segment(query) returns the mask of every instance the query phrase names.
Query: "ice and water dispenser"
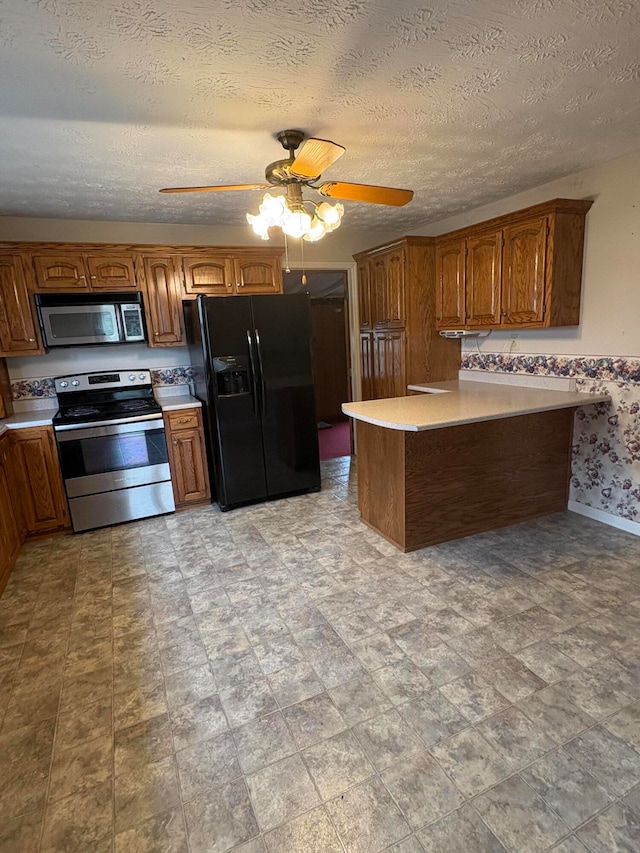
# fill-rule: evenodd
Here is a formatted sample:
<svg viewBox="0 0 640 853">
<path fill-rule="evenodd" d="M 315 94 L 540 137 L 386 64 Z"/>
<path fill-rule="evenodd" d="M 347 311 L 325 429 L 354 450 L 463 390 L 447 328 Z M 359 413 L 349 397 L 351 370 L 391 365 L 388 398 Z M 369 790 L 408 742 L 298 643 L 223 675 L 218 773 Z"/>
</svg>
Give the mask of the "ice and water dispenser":
<svg viewBox="0 0 640 853">
<path fill-rule="evenodd" d="M 214 373 L 215 373 L 218 397 L 250 393 L 249 362 L 248 357 L 237 356 L 222 356 L 213 358 Z"/>
</svg>

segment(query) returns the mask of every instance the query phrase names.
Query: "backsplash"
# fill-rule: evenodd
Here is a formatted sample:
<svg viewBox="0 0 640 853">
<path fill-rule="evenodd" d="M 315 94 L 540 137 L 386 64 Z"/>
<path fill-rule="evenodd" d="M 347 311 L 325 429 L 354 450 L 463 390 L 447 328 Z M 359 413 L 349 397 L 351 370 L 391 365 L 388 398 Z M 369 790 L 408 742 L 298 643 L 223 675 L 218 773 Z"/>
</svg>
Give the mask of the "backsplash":
<svg viewBox="0 0 640 853">
<path fill-rule="evenodd" d="M 56 397 L 53 377 L 40 378 L 19 379 L 11 382 L 13 401 L 31 400 Z M 187 385 L 191 379 L 191 366 L 179 366 L 174 367 L 151 369 L 152 387 Z"/>
<path fill-rule="evenodd" d="M 544 376 L 575 377 L 577 391 L 589 393 L 606 392 L 613 398 L 610 404 L 598 404 L 576 410 L 573 439 L 573 455 L 570 500 L 588 507 L 634 522 L 640 522 L 640 358 L 585 357 L 488 353 L 463 353 L 461 369 Z"/>
</svg>

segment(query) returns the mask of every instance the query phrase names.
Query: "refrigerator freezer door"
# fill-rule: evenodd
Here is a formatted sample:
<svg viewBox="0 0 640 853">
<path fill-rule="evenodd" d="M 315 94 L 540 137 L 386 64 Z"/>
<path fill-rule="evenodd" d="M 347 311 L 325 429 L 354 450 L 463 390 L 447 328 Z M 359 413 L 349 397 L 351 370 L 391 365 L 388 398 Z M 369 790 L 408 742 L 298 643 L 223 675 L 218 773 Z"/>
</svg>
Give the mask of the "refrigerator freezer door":
<svg viewBox="0 0 640 853">
<path fill-rule="evenodd" d="M 320 488 L 320 472 L 311 357 L 311 328 L 309 298 L 306 294 L 277 296 L 265 295 L 251 297 L 257 354 L 260 370 L 262 425 L 267 490 L 270 497 Z"/>
<path fill-rule="evenodd" d="M 210 419 L 212 423 L 212 447 L 214 455 L 214 472 L 218 501 L 222 508 L 266 498 L 267 494 L 261 427 L 258 406 L 253 391 L 257 384 L 253 380 L 249 344 L 253 331 L 251 305 L 249 297 L 201 297 L 205 344 L 212 367 L 210 371 Z M 228 361 L 234 357 L 238 360 L 239 373 L 249 368 L 248 380 L 246 384 L 237 377 L 236 393 L 224 393 L 223 384 L 218 384 L 213 367 L 217 361 Z"/>
</svg>

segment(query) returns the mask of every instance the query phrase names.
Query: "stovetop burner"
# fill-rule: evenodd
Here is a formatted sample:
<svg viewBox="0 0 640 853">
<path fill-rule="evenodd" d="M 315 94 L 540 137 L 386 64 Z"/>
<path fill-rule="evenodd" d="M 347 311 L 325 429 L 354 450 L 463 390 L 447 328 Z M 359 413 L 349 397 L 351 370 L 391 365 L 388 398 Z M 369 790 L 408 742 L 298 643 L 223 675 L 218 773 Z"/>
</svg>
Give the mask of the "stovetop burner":
<svg viewBox="0 0 640 853">
<path fill-rule="evenodd" d="M 79 417 L 91 415 L 99 413 L 100 411 L 99 407 L 93 406 L 77 406 L 66 409 L 65 414 L 70 417 Z"/>
</svg>

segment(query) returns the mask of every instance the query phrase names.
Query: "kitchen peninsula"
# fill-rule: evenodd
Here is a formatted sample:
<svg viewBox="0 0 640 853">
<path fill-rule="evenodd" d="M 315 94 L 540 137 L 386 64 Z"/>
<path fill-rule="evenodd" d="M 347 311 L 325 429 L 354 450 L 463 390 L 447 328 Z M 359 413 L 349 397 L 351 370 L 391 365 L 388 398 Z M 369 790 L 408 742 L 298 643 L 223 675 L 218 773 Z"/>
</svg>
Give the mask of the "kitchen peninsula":
<svg viewBox="0 0 640 853">
<path fill-rule="evenodd" d="M 343 412 L 355 420 L 358 467 L 358 500 L 362 520 L 403 551 L 410 551 L 567 509 L 571 459 L 573 415 L 576 408 L 610 400 L 607 394 L 589 394 L 465 380 L 436 383 L 428 387 L 410 386 L 411 390 L 425 392 L 417 395 L 343 404 Z"/>
</svg>

